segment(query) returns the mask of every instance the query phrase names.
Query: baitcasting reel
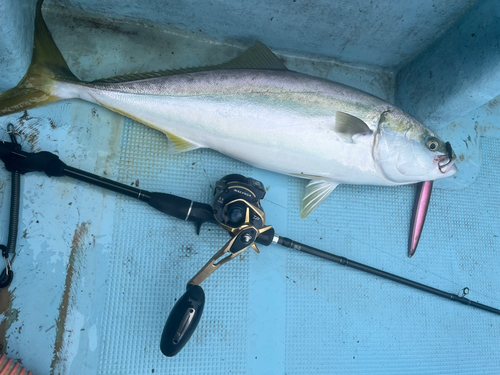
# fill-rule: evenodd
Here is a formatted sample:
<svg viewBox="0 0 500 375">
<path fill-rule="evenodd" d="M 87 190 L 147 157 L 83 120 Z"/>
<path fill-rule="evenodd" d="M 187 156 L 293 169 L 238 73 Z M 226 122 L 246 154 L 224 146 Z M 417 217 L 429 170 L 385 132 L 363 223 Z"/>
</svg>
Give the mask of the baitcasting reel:
<svg viewBox="0 0 500 375">
<path fill-rule="evenodd" d="M 265 197 L 265 190 L 263 185 L 260 181 L 237 174 L 232 174 L 224 177 L 216 183 L 215 190 L 215 198 L 212 206 L 214 216 L 219 224 L 229 231 L 242 225 L 244 221 L 246 210 L 250 208 L 250 224 L 258 228 L 263 226 L 265 221 L 265 215 L 259 201 Z"/>
<path fill-rule="evenodd" d="M 222 265 L 233 259 L 250 247 L 259 253 L 255 242 L 262 233 L 272 230 L 272 226 L 265 226 L 265 215 L 259 201 L 265 196 L 265 190 L 263 184 L 259 181 L 236 174 L 226 176 L 216 183 L 215 192 L 215 198 L 212 206 L 215 219 L 232 237 L 205 265 L 187 284 L 187 290 L 174 306 L 168 318 L 162 334 L 160 347 L 163 354 L 170 357 L 175 356 L 184 346 L 188 341 L 196 328 L 203 311 L 205 300 L 204 292 L 200 285 L 203 281 Z"/>
</svg>

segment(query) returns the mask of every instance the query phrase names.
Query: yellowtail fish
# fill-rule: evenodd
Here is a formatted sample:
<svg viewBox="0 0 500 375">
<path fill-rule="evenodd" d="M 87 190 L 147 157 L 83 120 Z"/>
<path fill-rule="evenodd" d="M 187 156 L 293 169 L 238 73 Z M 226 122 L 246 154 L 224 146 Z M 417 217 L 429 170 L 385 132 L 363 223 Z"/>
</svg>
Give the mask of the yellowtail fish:
<svg viewBox="0 0 500 375">
<path fill-rule="evenodd" d="M 200 148 L 210 148 L 257 167 L 310 180 L 302 204 L 301 216 L 306 217 L 340 184 L 399 185 L 433 180 L 449 176 L 456 172 L 451 147 L 429 129 L 390 103 L 362 91 L 337 83 L 288 70 L 278 57 L 262 44 L 258 42 L 239 57 L 221 65 L 120 76 L 83 83 L 72 73 L 54 42 L 42 17 L 42 0 L 37 3 L 33 57 L 27 73 L 18 85 L 0 95 L 0 116 L 18 112 L 57 100 L 77 98 L 101 105 L 165 133 L 169 139 L 169 152 L 182 152 Z"/>
</svg>

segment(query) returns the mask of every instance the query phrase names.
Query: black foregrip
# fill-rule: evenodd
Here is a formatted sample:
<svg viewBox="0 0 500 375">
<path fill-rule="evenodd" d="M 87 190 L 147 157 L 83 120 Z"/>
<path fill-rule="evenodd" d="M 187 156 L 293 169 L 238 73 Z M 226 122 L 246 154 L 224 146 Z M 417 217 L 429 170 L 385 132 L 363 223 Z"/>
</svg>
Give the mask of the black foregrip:
<svg viewBox="0 0 500 375">
<path fill-rule="evenodd" d="M 150 198 L 147 203 L 154 208 L 166 214 L 183 220 L 187 220 L 189 210 L 193 201 L 184 198 L 169 194 L 163 193 L 150 193 Z"/>
</svg>

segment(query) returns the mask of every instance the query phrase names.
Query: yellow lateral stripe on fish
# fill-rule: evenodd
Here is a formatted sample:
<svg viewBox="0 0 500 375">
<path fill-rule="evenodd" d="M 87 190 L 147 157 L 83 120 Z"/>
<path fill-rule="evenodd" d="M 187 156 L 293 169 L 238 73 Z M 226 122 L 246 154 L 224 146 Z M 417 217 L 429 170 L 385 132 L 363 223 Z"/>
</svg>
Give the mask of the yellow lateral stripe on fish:
<svg viewBox="0 0 500 375">
<path fill-rule="evenodd" d="M 450 176 L 457 172 L 444 141 L 422 124 L 390 103 L 360 90 L 334 82 L 291 71 L 265 46 L 258 42 L 239 57 L 221 65 L 127 75 L 83 83 L 73 75 L 51 37 L 42 16 L 41 7 L 43 0 L 37 2 L 33 57 L 27 73 L 17 87 L 0 94 L 0 116 L 25 110 L 57 100 L 77 98 L 101 105 L 163 132 L 170 138 L 173 152 L 182 152 L 201 147 L 210 148 L 254 166 L 280 173 L 311 179 L 302 206 L 302 217 L 309 215 L 340 184 L 399 185 L 433 180 Z"/>
</svg>

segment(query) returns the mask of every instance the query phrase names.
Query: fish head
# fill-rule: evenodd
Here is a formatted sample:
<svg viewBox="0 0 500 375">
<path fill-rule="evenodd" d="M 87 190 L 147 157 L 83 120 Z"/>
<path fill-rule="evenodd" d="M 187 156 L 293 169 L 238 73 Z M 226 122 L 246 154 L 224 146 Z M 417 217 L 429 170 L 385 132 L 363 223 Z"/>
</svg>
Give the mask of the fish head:
<svg viewBox="0 0 500 375">
<path fill-rule="evenodd" d="M 397 184 L 414 183 L 422 181 L 429 181 L 451 176 L 458 171 L 454 163 L 455 155 L 449 142 L 445 142 L 435 133 L 413 118 L 402 111 L 395 108 L 381 114 L 375 135 L 372 151 L 377 170 L 387 179 Z"/>
</svg>

